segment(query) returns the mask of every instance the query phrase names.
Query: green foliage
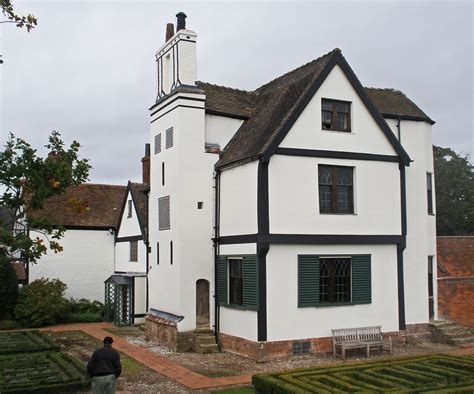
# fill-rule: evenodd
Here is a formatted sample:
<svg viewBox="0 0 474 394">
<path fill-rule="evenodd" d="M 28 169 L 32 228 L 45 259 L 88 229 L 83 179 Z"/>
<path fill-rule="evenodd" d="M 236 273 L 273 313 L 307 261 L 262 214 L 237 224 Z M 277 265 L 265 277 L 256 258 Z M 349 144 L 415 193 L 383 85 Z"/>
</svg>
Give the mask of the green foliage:
<svg viewBox="0 0 474 394">
<path fill-rule="evenodd" d="M 57 343 L 52 340 L 47 334 L 39 331 L 18 331 L 16 332 L 6 332 L 0 333 L 0 355 L 18 353 L 27 353 L 43 351 L 58 351 L 60 347 Z"/>
<path fill-rule="evenodd" d="M 48 280 L 43 278 L 34 281 L 21 289 L 19 298 L 15 310 L 15 317 L 22 325 L 30 327 L 39 327 L 47 325 L 53 325 L 65 320 L 70 311 L 68 302 L 64 297 L 64 293 L 67 287 L 64 283 L 57 279 Z"/>
<path fill-rule="evenodd" d="M 18 283 L 16 274 L 10 260 L 0 251 L 0 301 L 0 320 L 6 319 L 12 316 L 14 308 L 18 298 Z"/>
<path fill-rule="evenodd" d="M 72 323 L 99 322 L 103 322 L 105 305 L 98 301 L 90 301 L 86 299 L 74 299 L 72 298 L 68 300 L 70 313 L 67 318 L 67 322 Z"/>
<path fill-rule="evenodd" d="M 257 392 L 276 393 L 339 392 L 395 392 L 400 393 L 417 392 L 468 392 L 474 386 L 474 356 L 459 357 L 444 355 L 432 355 L 430 356 L 416 357 L 333 367 L 320 367 L 308 368 L 276 373 L 254 375 L 252 381 Z"/>
<path fill-rule="evenodd" d="M 87 180 L 91 166 L 86 159 L 80 159 L 78 155 L 80 144 L 75 140 L 67 149 L 58 132 L 53 131 L 49 138 L 49 143 L 45 146 L 49 152 L 48 157 L 44 159 L 38 156 L 36 150 L 26 141 L 11 134 L 0 154 L 0 185 L 5 191 L 0 196 L 0 205 L 9 209 L 14 213 L 10 223 L 5 223 L 0 228 L 0 243 L 3 247 L 5 252 L 11 254 L 18 252 L 32 264 L 50 249 L 56 253 L 63 250 L 58 241 L 64 234 L 64 229 L 56 226 L 45 217 L 40 217 L 29 213 L 41 209 L 46 199 L 64 193 L 68 187 L 79 185 Z M 47 243 L 40 238 L 30 239 L 29 230 L 34 230 L 45 236 Z M 7 230 L 13 222 L 16 226 L 15 231 Z"/>
<path fill-rule="evenodd" d="M 3 21 L 0 21 L 0 23 L 14 23 L 18 28 L 26 27 L 28 33 L 32 29 L 37 25 L 37 18 L 30 14 L 26 15 L 28 16 L 23 16 L 19 15 L 14 12 L 13 5 L 11 0 L 0 0 L 0 4 L 1 10 L 3 14 L 7 19 Z"/>
<path fill-rule="evenodd" d="M 24 353 L 5 356 L 0 356 L 0 393 L 53 393 L 76 392 L 86 391 L 90 386 L 90 380 L 87 378 L 84 366 L 75 359 L 65 354 L 57 352 L 38 352 L 34 353 Z"/>
<path fill-rule="evenodd" d="M 460 154 L 448 148 L 443 148 L 434 146 L 434 159 L 436 195 L 437 235 L 474 235 L 474 166 L 470 161 L 469 156 Z"/>
</svg>

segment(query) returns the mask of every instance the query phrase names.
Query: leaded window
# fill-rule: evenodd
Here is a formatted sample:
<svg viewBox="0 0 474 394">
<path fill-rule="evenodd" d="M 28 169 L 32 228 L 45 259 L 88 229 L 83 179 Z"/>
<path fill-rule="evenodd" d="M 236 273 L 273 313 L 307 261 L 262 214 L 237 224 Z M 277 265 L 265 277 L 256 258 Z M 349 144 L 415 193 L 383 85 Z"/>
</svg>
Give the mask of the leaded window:
<svg viewBox="0 0 474 394">
<path fill-rule="evenodd" d="M 427 173 L 427 196 L 428 212 L 429 214 L 433 214 L 434 213 L 433 208 L 433 190 L 432 179 L 432 175 L 431 173 Z"/>
<path fill-rule="evenodd" d="M 351 258 L 321 258 L 319 270 L 319 299 L 320 303 L 346 303 L 351 301 Z"/>
<path fill-rule="evenodd" d="M 173 145 L 173 128 L 169 128 L 171 129 L 166 130 L 166 149 L 171 148 Z"/>
<path fill-rule="evenodd" d="M 322 110 L 321 114 L 322 120 L 322 130 L 328 130 L 350 132 L 351 130 L 350 107 L 350 103 L 341 101 L 322 99 Z"/>
<path fill-rule="evenodd" d="M 128 200 L 127 205 L 128 203 L 127 208 L 127 218 L 131 218 L 132 216 L 132 200 Z"/>
<path fill-rule="evenodd" d="M 229 304 L 234 305 L 243 305 L 243 292 L 242 269 L 242 259 L 228 259 L 229 269 Z"/>
<path fill-rule="evenodd" d="M 132 241 L 129 243 L 130 247 L 130 261 L 133 262 L 137 262 L 138 260 L 138 241 Z"/>
<path fill-rule="evenodd" d="M 318 165 L 319 191 L 319 197 L 320 213 L 353 213 L 353 167 L 348 167 L 336 166 Z"/>
</svg>

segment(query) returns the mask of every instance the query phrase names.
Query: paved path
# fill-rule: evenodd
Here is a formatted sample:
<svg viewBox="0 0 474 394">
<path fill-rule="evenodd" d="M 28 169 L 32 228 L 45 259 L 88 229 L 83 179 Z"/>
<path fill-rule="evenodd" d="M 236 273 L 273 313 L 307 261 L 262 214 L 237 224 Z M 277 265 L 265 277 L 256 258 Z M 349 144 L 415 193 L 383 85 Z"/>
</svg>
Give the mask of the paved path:
<svg viewBox="0 0 474 394">
<path fill-rule="evenodd" d="M 203 389 L 235 385 L 239 385 L 250 384 L 252 375 L 246 375 L 212 378 L 199 374 L 168 359 L 148 350 L 144 347 L 132 344 L 120 336 L 114 335 L 114 347 L 118 350 L 153 370 L 191 389 Z M 71 324 L 40 328 L 43 331 L 75 331 L 80 330 L 100 340 L 111 334 L 104 330 L 114 326 L 110 323 L 86 323 L 82 324 Z M 474 354 L 474 344 L 470 344 L 445 353 L 458 356 L 465 355 Z"/>
<path fill-rule="evenodd" d="M 147 367 L 191 389 L 202 389 L 220 387 L 224 386 L 250 384 L 252 375 L 247 375 L 213 378 L 199 374 L 168 359 L 148 350 L 144 347 L 133 344 L 120 336 L 114 335 L 114 348 L 143 364 Z M 43 331 L 75 331 L 80 330 L 96 338 L 101 340 L 106 336 L 112 335 L 104 329 L 114 327 L 109 323 L 85 323 L 83 324 L 72 324 L 40 328 Z"/>
</svg>

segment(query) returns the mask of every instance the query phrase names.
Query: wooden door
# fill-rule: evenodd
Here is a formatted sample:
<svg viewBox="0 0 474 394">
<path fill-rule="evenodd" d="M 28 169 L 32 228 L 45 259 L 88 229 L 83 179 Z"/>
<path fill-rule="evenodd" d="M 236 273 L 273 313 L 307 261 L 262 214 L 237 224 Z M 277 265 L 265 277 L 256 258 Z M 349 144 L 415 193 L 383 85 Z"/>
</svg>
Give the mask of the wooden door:
<svg viewBox="0 0 474 394">
<path fill-rule="evenodd" d="M 209 324 L 210 319 L 209 310 L 209 283 L 207 280 L 201 279 L 196 282 L 196 324 Z"/>
</svg>

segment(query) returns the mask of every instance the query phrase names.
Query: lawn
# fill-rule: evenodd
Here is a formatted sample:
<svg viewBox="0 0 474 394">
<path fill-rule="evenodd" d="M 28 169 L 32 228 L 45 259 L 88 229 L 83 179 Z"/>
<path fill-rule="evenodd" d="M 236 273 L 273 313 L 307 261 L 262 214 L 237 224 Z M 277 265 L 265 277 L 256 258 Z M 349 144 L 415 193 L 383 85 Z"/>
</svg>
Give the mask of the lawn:
<svg viewBox="0 0 474 394">
<path fill-rule="evenodd" d="M 432 355 L 426 356 L 378 362 L 364 363 L 334 367 L 324 367 L 308 368 L 277 373 L 255 375 L 252 380 L 257 391 L 268 393 L 301 393 L 316 392 L 320 393 L 341 392 L 389 392 L 406 393 L 410 392 L 425 393 L 472 393 L 474 389 L 474 356 L 459 357 L 444 355 Z"/>
</svg>

